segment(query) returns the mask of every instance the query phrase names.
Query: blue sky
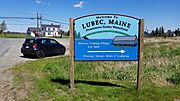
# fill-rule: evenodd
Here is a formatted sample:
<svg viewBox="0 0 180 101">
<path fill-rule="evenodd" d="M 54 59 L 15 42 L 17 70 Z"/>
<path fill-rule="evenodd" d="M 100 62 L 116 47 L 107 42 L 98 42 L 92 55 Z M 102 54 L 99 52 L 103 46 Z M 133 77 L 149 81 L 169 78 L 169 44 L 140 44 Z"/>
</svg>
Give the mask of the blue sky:
<svg viewBox="0 0 180 101">
<path fill-rule="evenodd" d="M 180 8 L 179 3 L 180 5 L 180 0 L 1 0 L 0 7 L 0 17 L 10 16 L 27 17 L 36 17 L 36 13 L 38 12 L 38 13 L 42 14 L 42 17 L 47 19 L 59 21 L 63 22 L 68 23 L 70 17 L 75 18 L 85 15 L 97 13 L 108 13 L 123 14 L 145 19 L 145 28 L 149 29 L 150 30 L 154 29 L 158 27 L 164 26 L 165 30 L 171 29 L 172 30 L 176 30 L 174 29 L 180 28 Z M 28 26 L 36 26 L 36 21 L 34 20 L 9 20 L 5 19 L 5 20 L 8 26 L 8 30 L 15 31 L 23 31 L 25 32 Z M 63 29 L 68 29 L 68 25 L 62 25 Z M 4 19 L 0 19 L 1 23 Z M 45 23 L 51 23 L 49 22 L 42 22 Z"/>
</svg>

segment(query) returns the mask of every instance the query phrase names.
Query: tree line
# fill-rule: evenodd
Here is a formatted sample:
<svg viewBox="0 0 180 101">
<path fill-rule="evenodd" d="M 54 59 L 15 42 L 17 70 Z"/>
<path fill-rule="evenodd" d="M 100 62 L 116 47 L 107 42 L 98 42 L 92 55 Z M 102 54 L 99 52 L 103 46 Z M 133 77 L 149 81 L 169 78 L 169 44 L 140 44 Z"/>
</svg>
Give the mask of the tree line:
<svg viewBox="0 0 180 101">
<path fill-rule="evenodd" d="M 163 27 L 156 28 L 156 29 L 151 31 L 151 33 L 148 33 L 148 36 L 151 37 L 169 37 L 180 36 L 180 28 L 176 29 L 175 31 L 167 30 L 167 32 L 164 31 L 164 27 L 162 26 Z M 147 33 L 146 31 L 145 33 Z"/>
</svg>

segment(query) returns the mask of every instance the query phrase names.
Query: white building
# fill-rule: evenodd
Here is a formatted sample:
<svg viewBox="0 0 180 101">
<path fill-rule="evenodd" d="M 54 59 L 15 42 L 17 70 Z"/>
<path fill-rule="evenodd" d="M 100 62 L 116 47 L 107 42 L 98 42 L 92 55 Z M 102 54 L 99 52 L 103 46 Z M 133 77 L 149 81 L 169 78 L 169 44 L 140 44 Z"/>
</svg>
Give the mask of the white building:
<svg viewBox="0 0 180 101">
<path fill-rule="evenodd" d="M 44 36 L 61 36 L 60 32 L 59 34 L 60 30 L 60 25 L 56 25 L 50 24 L 52 25 L 42 24 L 40 30 L 41 30 L 41 34 Z"/>
<path fill-rule="evenodd" d="M 39 34 L 38 32 L 39 36 L 46 36 L 44 37 L 52 36 L 50 37 L 57 36 L 62 36 L 61 30 L 60 29 L 60 25 L 55 25 L 51 24 L 51 25 L 46 24 L 42 24 L 39 30 Z M 35 37 L 35 34 L 33 33 L 37 32 L 37 28 L 35 27 L 28 27 L 27 31 L 27 35 Z"/>
<path fill-rule="evenodd" d="M 35 37 L 35 32 L 37 32 L 37 28 L 35 27 L 28 27 L 26 34 L 29 36 L 31 36 Z"/>
</svg>

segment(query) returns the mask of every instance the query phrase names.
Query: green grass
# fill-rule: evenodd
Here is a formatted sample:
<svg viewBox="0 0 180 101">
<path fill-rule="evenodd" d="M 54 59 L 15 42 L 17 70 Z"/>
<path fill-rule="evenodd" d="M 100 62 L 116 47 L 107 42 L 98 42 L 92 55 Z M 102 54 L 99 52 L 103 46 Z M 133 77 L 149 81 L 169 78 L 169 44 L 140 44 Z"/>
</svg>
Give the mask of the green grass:
<svg viewBox="0 0 180 101">
<path fill-rule="evenodd" d="M 18 34 L 12 35 L 14 34 L 8 34 L 4 35 L 0 34 L 0 38 L 25 38 L 29 37 L 24 34 Z"/>
<path fill-rule="evenodd" d="M 17 65 L 16 68 L 13 68 L 13 73 L 15 76 L 14 80 L 16 85 L 20 86 L 20 88 L 28 90 L 28 96 L 22 100 L 39 101 L 94 101 L 172 101 L 176 99 L 180 99 L 180 65 L 179 61 L 180 59 L 179 50 L 179 43 L 172 43 L 168 44 L 164 43 L 161 44 L 158 42 L 153 44 L 149 43 L 145 43 L 144 55 L 143 78 L 143 85 L 141 91 L 139 92 L 136 91 L 136 83 L 137 67 L 137 63 L 111 62 L 79 62 L 75 63 L 75 92 L 74 94 L 70 91 L 69 86 L 69 72 L 70 62 L 68 56 L 62 57 L 50 58 L 42 59 L 34 61 L 29 61 L 25 63 Z M 27 86 L 30 82 L 31 86 Z"/>
<path fill-rule="evenodd" d="M 3 35 L 5 34 L 0 34 L 0 38 L 31 38 L 33 36 L 28 36 L 24 33 L 25 34 L 20 34 L 16 33 L 18 34 L 15 33 L 13 34 L 7 34 Z M 55 36 L 53 37 L 48 37 L 51 38 L 60 38 L 60 36 Z M 64 36 L 61 38 L 69 38 L 69 36 Z"/>
<path fill-rule="evenodd" d="M 70 36 L 61 36 L 63 37 L 57 36 L 48 36 L 48 38 L 60 38 L 58 39 L 63 38 L 70 38 Z"/>
</svg>

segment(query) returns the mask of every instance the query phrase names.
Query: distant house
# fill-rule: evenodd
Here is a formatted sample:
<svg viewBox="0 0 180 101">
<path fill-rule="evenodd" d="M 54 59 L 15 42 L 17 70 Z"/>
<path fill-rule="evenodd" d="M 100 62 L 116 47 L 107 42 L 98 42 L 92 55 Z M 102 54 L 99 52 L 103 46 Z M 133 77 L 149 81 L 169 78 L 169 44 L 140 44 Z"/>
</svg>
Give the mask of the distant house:
<svg viewBox="0 0 180 101">
<path fill-rule="evenodd" d="M 174 31 L 173 32 L 170 30 L 168 30 L 167 33 L 168 36 L 171 37 L 175 37 L 176 35 Z"/>
<path fill-rule="evenodd" d="M 113 45 L 116 46 L 136 46 L 137 44 L 137 36 L 115 36 L 113 40 Z"/>
<path fill-rule="evenodd" d="M 35 33 L 37 32 L 37 27 L 28 27 L 26 34 L 29 36 L 31 36 L 35 37 Z"/>
<path fill-rule="evenodd" d="M 64 33 L 62 32 L 64 31 L 60 30 L 60 25 L 56 25 L 50 24 L 51 25 L 47 24 L 42 24 L 40 28 L 39 27 L 39 31 L 38 35 L 41 36 L 47 36 L 45 37 L 52 36 L 61 36 L 62 37 Z M 37 33 L 37 27 L 28 27 L 27 31 L 27 35 L 35 37 L 35 34 L 33 33 Z"/>
<path fill-rule="evenodd" d="M 41 34 L 44 36 L 62 36 L 62 34 L 60 32 L 60 25 L 55 25 L 51 24 L 51 25 L 46 24 L 42 24 L 40 30 L 41 28 Z"/>
</svg>

